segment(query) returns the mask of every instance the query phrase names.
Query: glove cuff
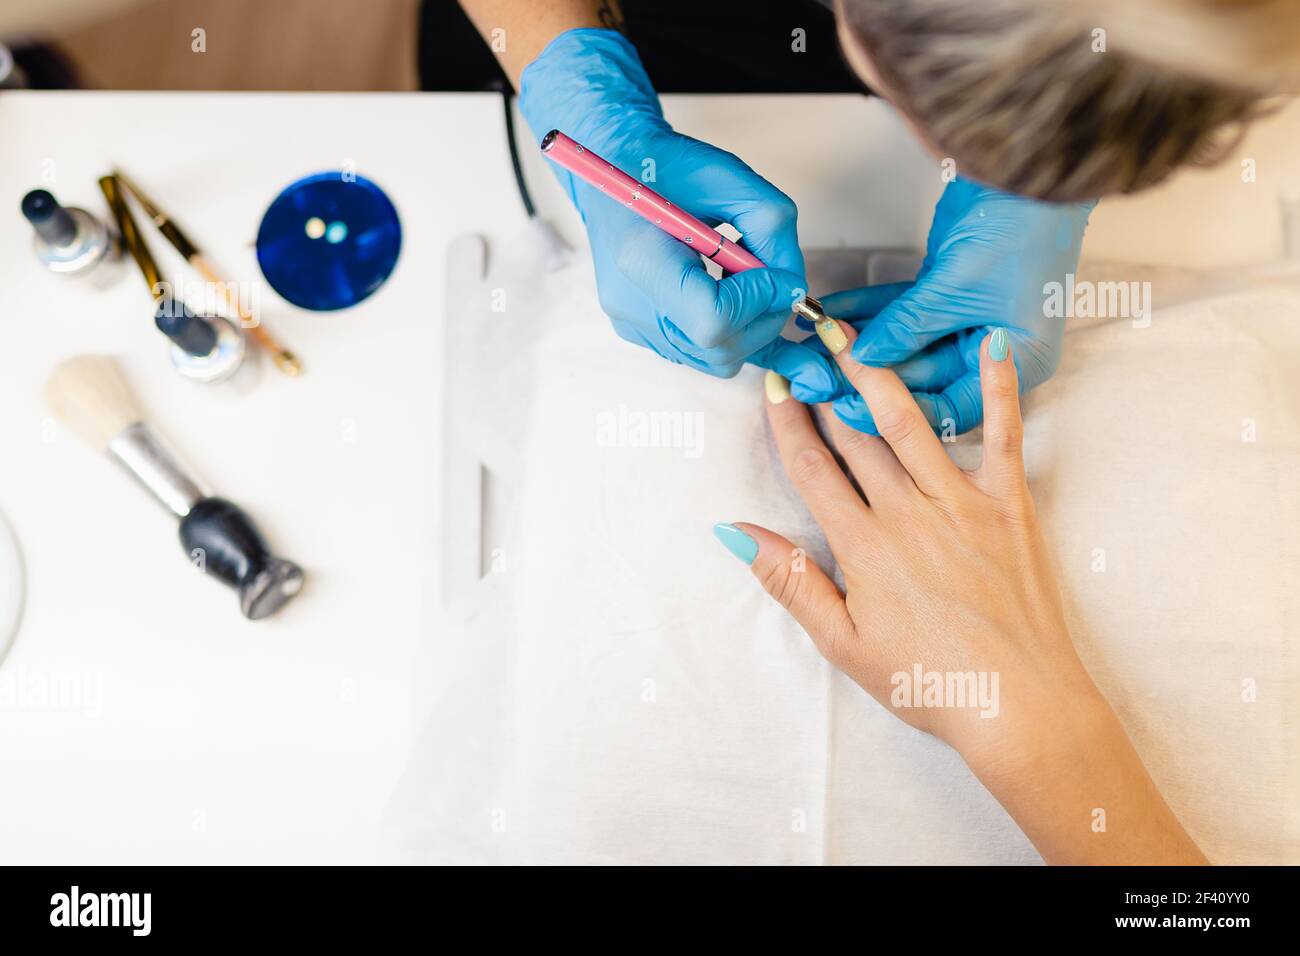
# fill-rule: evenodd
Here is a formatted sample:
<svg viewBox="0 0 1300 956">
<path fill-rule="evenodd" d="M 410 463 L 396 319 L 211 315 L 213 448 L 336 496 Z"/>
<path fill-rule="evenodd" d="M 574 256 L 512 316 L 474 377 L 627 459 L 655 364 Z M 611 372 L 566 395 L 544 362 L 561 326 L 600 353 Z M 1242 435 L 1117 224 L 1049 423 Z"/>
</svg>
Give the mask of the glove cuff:
<svg viewBox="0 0 1300 956">
<path fill-rule="evenodd" d="M 539 142 L 550 129 L 558 129 L 602 154 L 612 148 L 617 128 L 639 120 L 667 129 L 657 95 L 634 46 L 625 36 L 609 28 L 578 28 L 557 35 L 522 72 L 519 95 L 520 110 Z"/>
</svg>

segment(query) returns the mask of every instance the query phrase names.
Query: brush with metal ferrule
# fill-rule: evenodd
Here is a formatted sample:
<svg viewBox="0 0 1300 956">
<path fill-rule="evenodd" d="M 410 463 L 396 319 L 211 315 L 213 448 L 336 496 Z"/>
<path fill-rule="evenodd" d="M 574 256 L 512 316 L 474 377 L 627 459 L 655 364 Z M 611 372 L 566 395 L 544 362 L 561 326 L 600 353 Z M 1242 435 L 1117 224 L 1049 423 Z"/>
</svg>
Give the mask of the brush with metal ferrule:
<svg viewBox="0 0 1300 956">
<path fill-rule="evenodd" d="M 201 556 L 203 570 L 237 590 L 242 614 L 251 620 L 270 616 L 301 591 L 304 571 L 296 564 L 272 554 L 248 516 L 232 502 L 210 495 L 202 483 L 181 462 L 150 425 L 116 362 L 108 356 L 83 355 L 64 360 L 50 373 L 45 390 L 46 402 L 56 416 L 90 445 L 114 459 L 179 520 L 180 540 L 188 556 Z"/>
<path fill-rule="evenodd" d="M 243 326 L 254 340 L 268 352 L 279 369 L 289 376 L 297 376 L 303 371 L 298 357 L 274 338 L 241 302 L 237 289 L 231 284 L 222 280 L 216 269 L 176 223 L 145 194 L 136 183 L 119 170 L 114 170 L 113 175 L 134 197 L 161 233 L 173 246 L 206 280 L 217 287 L 226 301 L 239 316 Z"/>
<path fill-rule="evenodd" d="M 100 177 L 98 182 L 115 221 L 123 244 L 137 264 L 150 290 L 150 294 L 156 299 L 161 298 L 165 286 L 155 260 L 126 204 L 117 179 L 112 176 Z"/>
</svg>

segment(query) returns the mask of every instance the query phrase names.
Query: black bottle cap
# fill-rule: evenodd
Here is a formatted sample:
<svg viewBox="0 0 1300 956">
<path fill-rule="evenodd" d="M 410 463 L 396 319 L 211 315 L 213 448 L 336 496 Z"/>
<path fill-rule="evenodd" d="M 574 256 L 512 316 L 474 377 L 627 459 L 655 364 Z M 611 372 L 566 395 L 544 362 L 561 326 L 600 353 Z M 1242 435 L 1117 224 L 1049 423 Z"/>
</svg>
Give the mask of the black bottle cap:
<svg viewBox="0 0 1300 956">
<path fill-rule="evenodd" d="M 214 323 L 210 320 L 193 312 L 182 301 L 167 297 L 159 301 L 154 323 L 175 344 L 190 355 L 203 356 L 211 354 L 217 346 L 218 333 Z"/>
<path fill-rule="evenodd" d="M 75 238 L 77 231 L 76 223 L 71 214 L 61 206 L 51 193 L 43 189 L 36 189 L 25 195 L 21 204 L 22 213 L 46 242 L 55 246 L 63 246 L 69 244 Z"/>
</svg>

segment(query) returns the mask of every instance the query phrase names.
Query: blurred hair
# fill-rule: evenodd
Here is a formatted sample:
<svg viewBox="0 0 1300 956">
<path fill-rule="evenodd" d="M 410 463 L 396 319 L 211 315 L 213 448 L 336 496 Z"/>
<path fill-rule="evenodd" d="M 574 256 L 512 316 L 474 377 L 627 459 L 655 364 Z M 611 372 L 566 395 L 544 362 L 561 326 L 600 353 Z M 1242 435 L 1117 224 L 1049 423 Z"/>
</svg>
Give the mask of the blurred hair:
<svg viewBox="0 0 1300 956">
<path fill-rule="evenodd" d="M 861 45 L 891 97 L 943 154 L 954 158 L 965 175 L 1040 200 L 1073 201 L 1135 191 L 1161 181 L 1182 164 L 1213 164 L 1238 142 L 1248 123 L 1269 110 L 1276 94 L 1295 91 L 1300 70 L 1300 0 L 838 0 L 846 29 Z"/>
</svg>

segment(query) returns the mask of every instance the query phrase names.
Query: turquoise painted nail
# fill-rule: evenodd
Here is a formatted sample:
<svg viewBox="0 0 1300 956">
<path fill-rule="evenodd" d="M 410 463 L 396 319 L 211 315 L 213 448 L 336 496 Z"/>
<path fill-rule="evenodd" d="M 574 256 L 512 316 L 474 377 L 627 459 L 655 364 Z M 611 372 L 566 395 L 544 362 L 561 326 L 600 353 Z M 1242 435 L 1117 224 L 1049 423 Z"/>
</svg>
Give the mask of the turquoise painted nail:
<svg viewBox="0 0 1300 956">
<path fill-rule="evenodd" d="M 759 547 L 757 541 L 731 523 L 716 523 L 713 528 L 715 536 L 731 553 L 748 565 L 752 564 L 758 553 Z"/>
<path fill-rule="evenodd" d="M 1006 359 L 1009 349 L 1009 339 L 1005 329 L 996 328 L 990 337 L 989 352 L 990 358 L 995 361 L 1002 361 Z"/>
</svg>

